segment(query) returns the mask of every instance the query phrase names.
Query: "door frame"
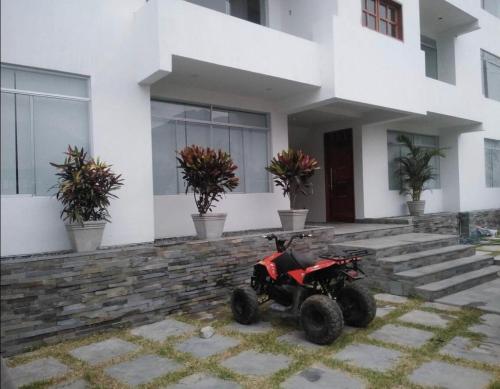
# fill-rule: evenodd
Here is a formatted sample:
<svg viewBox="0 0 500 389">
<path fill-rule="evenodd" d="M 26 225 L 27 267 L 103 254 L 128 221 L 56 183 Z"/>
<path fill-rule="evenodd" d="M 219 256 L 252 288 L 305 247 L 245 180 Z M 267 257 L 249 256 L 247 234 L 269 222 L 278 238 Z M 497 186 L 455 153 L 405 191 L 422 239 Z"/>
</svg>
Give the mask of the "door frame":
<svg viewBox="0 0 500 389">
<path fill-rule="evenodd" d="M 327 156 L 328 158 L 327 139 L 328 135 L 336 132 L 345 131 L 351 131 L 351 138 L 352 178 L 353 178 L 352 185 L 352 191 L 353 215 L 352 220 L 346 222 L 355 222 L 356 216 L 355 188 L 354 165 L 354 133 L 353 128 L 345 128 L 336 130 L 328 131 L 323 134 L 324 162 L 325 170 L 324 178 L 325 182 L 325 193 L 326 211 L 325 220 L 330 223 L 336 221 L 332 219 L 331 199 L 331 195 L 332 189 L 330 185 L 331 181 L 331 170 L 327 172 Z"/>
</svg>

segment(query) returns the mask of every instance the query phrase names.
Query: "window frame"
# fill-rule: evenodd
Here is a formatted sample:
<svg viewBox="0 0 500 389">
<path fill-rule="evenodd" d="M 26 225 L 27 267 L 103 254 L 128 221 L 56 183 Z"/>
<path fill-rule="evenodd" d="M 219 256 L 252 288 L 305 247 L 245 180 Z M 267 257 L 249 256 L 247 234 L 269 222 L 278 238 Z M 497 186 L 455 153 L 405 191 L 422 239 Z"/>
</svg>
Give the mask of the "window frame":
<svg viewBox="0 0 500 389">
<path fill-rule="evenodd" d="M 492 170 L 491 177 L 488 177 L 488 162 L 487 160 L 488 150 L 493 150 L 497 152 L 500 159 L 500 140 L 489 138 L 484 138 L 484 142 L 485 164 L 485 182 L 486 188 L 497 189 L 495 188 L 500 188 L 500 184 L 495 186 L 494 179 L 495 175 L 493 170 L 493 166 L 491 166 Z M 497 173 L 500 174 L 500 171 Z"/>
<path fill-rule="evenodd" d="M 1 62 L 1 69 L 9 69 L 13 71 L 21 71 L 42 74 L 80 79 L 86 81 L 86 91 L 87 97 L 75 96 L 46 92 L 39 92 L 32 90 L 19 89 L 0 86 L 0 93 L 5 93 L 14 96 L 15 100 L 18 95 L 30 97 L 30 106 L 31 114 L 33 114 L 33 101 L 32 97 L 38 97 L 49 98 L 59 100 L 64 100 L 84 102 L 88 103 L 87 115 L 88 123 L 87 135 L 88 139 L 88 149 L 87 151 L 89 155 L 93 155 L 92 128 L 91 85 L 89 76 L 66 72 L 43 69 L 32 67 Z M 52 197 L 54 196 L 51 194 L 44 195 L 40 194 L 36 194 L 36 185 L 33 193 L 20 193 L 4 194 L 0 193 L 0 197 L 4 198 L 35 197 L 41 198 Z M 34 138 L 34 122 L 33 117 L 30 117 L 30 131 L 32 141 Z M 18 167 L 16 166 L 16 192 L 19 192 L 19 188 Z M 36 169 L 33 155 L 33 168 Z M 32 144 L 33 152 L 36 145 Z M 16 164 L 17 166 L 17 155 L 16 157 Z M 17 119 L 16 126 L 17 128 Z"/>
<path fill-rule="evenodd" d="M 424 52 L 425 56 L 425 63 L 426 67 L 425 69 L 426 73 L 426 77 L 432 79 L 439 80 L 439 63 L 438 54 L 437 41 L 434 39 L 424 35 L 421 35 L 421 50 Z M 427 52 L 429 52 L 424 49 L 431 50 L 435 53 L 436 57 L 435 68 L 436 77 L 431 76 L 427 72 Z"/>
<path fill-rule="evenodd" d="M 492 100 L 500 102 L 500 98 L 489 97 L 489 92 L 487 70 L 487 62 L 494 66 L 498 67 L 500 70 L 500 57 L 497 56 L 481 48 L 481 62 L 482 88 L 484 97 Z"/>
<path fill-rule="evenodd" d="M 268 163 L 272 152 L 271 137 L 271 122 L 269 113 L 237 108 L 216 104 L 198 103 L 199 102 L 176 100 L 158 96 L 151 96 L 150 102 L 155 102 L 176 104 L 206 108 L 210 109 L 210 120 L 202 120 L 189 118 L 169 117 L 163 119 L 184 123 L 208 125 L 210 130 L 214 127 L 219 127 L 232 128 L 246 130 L 253 130 L 265 132 L 266 136 L 266 151 L 267 159 L 266 163 Z M 266 127 L 253 126 L 247 125 L 219 122 L 213 120 L 213 112 L 219 110 L 264 115 L 266 122 Z M 236 194 L 248 194 L 273 193 L 274 189 L 272 183 L 272 178 L 270 174 L 266 173 L 267 177 L 266 181 L 267 191 L 251 192 L 247 192 L 246 187 L 242 187 L 242 191 L 228 193 L 225 195 Z M 176 196 L 184 194 L 185 189 L 178 186 L 177 193 L 165 194 L 154 194 L 154 196 Z M 243 161 L 243 165 L 237 167 L 245 172 L 245 161 Z M 243 184 L 246 186 L 247 179 L 243 176 Z"/>
<path fill-rule="evenodd" d="M 400 41 L 404 41 L 403 26 L 403 9 L 402 4 L 392 0 L 373 0 L 375 3 L 375 13 L 369 10 L 367 5 L 369 0 L 361 0 L 362 4 L 361 11 L 362 25 L 370 30 L 378 32 L 386 36 L 396 39 Z M 393 21 L 386 17 L 385 18 L 380 15 L 380 8 L 383 4 L 387 9 L 390 7 L 395 9 L 395 14 L 396 20 Z M 381 21 L 385 22 L 387 26 L 386 31 L 393 25 L 396 29 L 396 36 L 382 32 L 380 27 Z M 375 17 L 375 29 L 368 26 L 368 17 Z"/>
<path fill-rule="evenodd" d="M 498 15 L 491 12 L 486 8 L 485 4 L 485 0 L 482 0 L 481 3 L 481 8 L 486 12 L 489 14 L 498 18 L 500 18 L 500 14 L 498 14 Z M 500 7 L 500 4 L 499 5 Z"/>
</svg>

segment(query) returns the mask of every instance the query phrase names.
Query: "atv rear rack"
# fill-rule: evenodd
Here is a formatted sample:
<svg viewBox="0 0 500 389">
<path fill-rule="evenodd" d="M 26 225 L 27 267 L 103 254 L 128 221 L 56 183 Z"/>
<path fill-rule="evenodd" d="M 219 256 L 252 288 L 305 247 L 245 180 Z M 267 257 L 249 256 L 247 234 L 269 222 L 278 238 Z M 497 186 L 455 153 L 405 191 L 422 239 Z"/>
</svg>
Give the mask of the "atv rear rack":
<svg viewBox="0 0 500 389">
<path fill-rule="evenodd" d="M 340 255 L 337 253 L 327 253 L 319 255 L 319 257 L 323 259 L 340 260 L 344 260 L 355 259 L 369 254 L 368 250 L 356 249 L 347 249 L 341 251 L 345 254 L 344 255 Z"/>
</svg>

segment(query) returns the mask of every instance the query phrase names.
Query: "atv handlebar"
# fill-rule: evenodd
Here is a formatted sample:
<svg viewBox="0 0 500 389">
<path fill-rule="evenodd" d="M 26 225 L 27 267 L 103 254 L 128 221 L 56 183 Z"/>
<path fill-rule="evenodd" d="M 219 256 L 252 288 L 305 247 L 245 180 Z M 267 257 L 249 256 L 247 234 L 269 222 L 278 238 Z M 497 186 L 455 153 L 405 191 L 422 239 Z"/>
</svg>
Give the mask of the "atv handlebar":
<svg viewBox="0 0 500 389">
<path fill-rule="evenodd" d="M 302 239 L 308 237 L 312 237 L 312 234 L 300 234 L 292 235 L 288 241 L 288 242 L 284 239 L 280 239 L 279 237 L 274 234 L 267 234 L 269 235 L 265 235 L 262 237 L 270 241 L 271 240 L 275 240 L 276 247 L 278 252 L 282 252 L 288 249 L 295 239 Z"/>
</svg>

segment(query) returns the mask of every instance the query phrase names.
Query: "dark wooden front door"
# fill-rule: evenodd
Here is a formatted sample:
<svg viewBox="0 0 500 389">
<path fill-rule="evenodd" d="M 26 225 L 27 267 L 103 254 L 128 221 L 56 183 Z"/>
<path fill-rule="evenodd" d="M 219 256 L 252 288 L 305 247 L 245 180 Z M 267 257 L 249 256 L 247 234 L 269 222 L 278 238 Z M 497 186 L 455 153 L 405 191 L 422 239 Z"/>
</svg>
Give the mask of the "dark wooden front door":
<svg viewBox="0 0 500 389">
<path fill-rule="evenodd" d="M 335 221 L 350 222 L 354 222 L 355 217 L 354 200 L 354 182 L 353 159 L 353 150 L 352 129 L 347 129 L 324 134 L 325 157 L 326 203 L 327 216 L 326 219 L 330 222 Z"/>
</svg>

